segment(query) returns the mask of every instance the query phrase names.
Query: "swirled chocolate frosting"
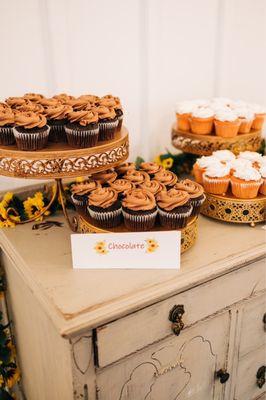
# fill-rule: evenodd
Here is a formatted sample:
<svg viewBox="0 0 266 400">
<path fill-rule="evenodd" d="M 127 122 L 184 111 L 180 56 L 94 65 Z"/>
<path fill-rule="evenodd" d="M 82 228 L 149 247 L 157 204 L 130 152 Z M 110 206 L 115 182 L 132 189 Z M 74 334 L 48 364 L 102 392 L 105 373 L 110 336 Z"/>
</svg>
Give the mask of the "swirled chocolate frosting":
<svg viewBox="0 0 266 400">
<path fill-rule="evenodd" d="M 103 172 L 96 173 L 92 175 L 92 179 L 102 184 L 107 183 L 113 182 L 117 177 L 117 173 L 111 169 L 110 169 Z"/>
<path fill-rule="evenodd" d="M 135 211 L 145 211 L 154 209 L 156 207 L 156 203 L 154 195 L 151 192 L 144 189 L 136 188 L 138 189 L 133 189 L 126 192 L 125 197 L 122 202 L 123 207 Z"/>
<path fill-rule="evenodd" d="M 156 173 L 155 172 L 154 179 L 159 181 L 167 186 L 173 186 L 177 183 L 178 179 L 176 175 L 172 172 L 164 169 L 160 171 Z"/>
<path fill-rule="evenodd" d="M 72 194 L 84 195 L 88 193 L 89 193 L 99 187 L 101 187 L 100 183 L 95 181 L 87 181 L 83 182 L 74 184 L 71 186 L 71 190 Z"/>
<path fill-rule="evenodd" d="M 15 125 L 23 127 L 26 129 L 41 128 L 45 126 L 47 122 L 46 118 L 44 115 L 31 112 L 18 112 L 16 113 L 15 114 Z"/>
<path fill-rule="evenodd" d="M 32 102 L 39 102 L 42 98 L 43 100 L 44 96 L 40 94 L 32 93 L 26 93 L 23 97 L 23 98 L 28 100 Z"/>
<path fill-rule="evenodd" d="M 56 98 L 44 98 L 40 100 L 39 104 L 40 104 L 44 107 L 52 107 L 56 106 L 60 104 L 63 104 L 63 102 Z"/>
<path fill-rule="evenodd" d="M 13 125 L 14 123 L 14 114 L 11 109 L 7 108 L 8 109 L 1 109 L 0 107 L 0 126 L 2 127 L 8 125 Z"/>
<path fill-rule="evenodd" d="M 62 94 L 54 95 L 52 98 L 56 100 L 59 100 L 62 104 L 66 104 L 72 106 L 72 103 L 74 99 L 75 101 L 75 97 L 67 94 L 65 93 L 60 93 Z"/>
<path fill-rule="evenodd" d="M 59 104 L 55 106 L 45 107 L 44 112 L 44 113 L 48 120 L 52 119 L 53 120 L 61 120 L 66 119 L 69 113 L 73 111 L 71 106 L 62 104 Z"/>
<path fill-rule="evenodd" d="M 138 185 L 141 188 L 149 191 L 153 194 L 156 195 L 162 191 L 167 191 L 166 186 L 160 182 L 155 180 L 151 180 L 142 183 Z"/>
<path fill-rule="evenodd" d="M 102 208 L 107 208 L 113 205 L 118 199 L 118 192 L 113 189 L 109 187 L 105 187 L 101 188 L 98 188 L 92 191 L 89 196 L 88 202 L 89 206 L 94 206 Z"/>
<path fill-rule="evenodd" d="M 115 190 L 120 193 L 122 193 L 128 190 L 135 188 L 135 184 L 125 179 L 118 179 L 114 181 L 109 183 L 110 187 L 111 187 Z"/>
<path fill-rule="evenodd" d="M 0 110 L 7 109 L 11 109 L 11 108 L 8 104 L 4 102 L 0 102 Z"/>
<path fill-rule="evenodd" d="M 123 163 L 116 167 L 115 169 L 119 175 L 125 174 L 129 171 L 132 170 L 136 170 L 136 166 L 134 162 L 125 162 L 127 163 Z"/>
<path fill-rule="evenodd" d="M 92 123 L 97 123 L 98 121 L 98 117 L 96 113 L 92 111 L 70 111 L 72 112 L 68 112 L 67 116 L 69 121 L 72 123 L 77 123 L 81 125 L 82 126 L 86 126 Z"/>
<path fill-rule="evenodd" d="M 35 103 L 28 100 L 26 100 L 24 104 L 21 105 L 16 107 L 16 110 L 23 112 L 29 112 L 42 113 L 44 109 L 42 105 L 38 103 Z"/>
<path fill-rule="evenodd" d="M 188 179 L 185 179 L 175 184 L 174 188 L 178 190 L 183 190 L 189 193 L 190 198 L 196 198 L 201 196 L 204 192 L 204 190 L 202 186 L 196 182 L 192 181 Z"/>
<path fill-rule="evenodd" d="M 149 174 L 154 174 L 162 170 L 163 168 L 156 163 L 154 162 L 144 162 L 140 164 L 140 169 L 143 170 Z"/>
<path fill-rule="evenodd" d="M 177 207 L 178 207 L 182 206 L 188 202 L 190 198 L 189 194 L 185 191 L 172 188 L 166 192 L 160 192 L 156 197 L 157 203 L 160 208 L 167 211 L 171 211 Z"/>
<path fill-rule="evenodd" d="M 115 110 L 113 108 L 109 108 L 104 106 L 96 106 L 98 107 L 93 107 L 92 110 L 96 112 L 98 114 L 99 120 L 108 119 L 114 119 L 116 116 Z"/>
<path fill-rule="evenodd" d="M 135 184 L 141 184 L 141 183 L 150 181 L 150 178 L 148 174 L 144 171 L 132 170 L 128 170 L 126 174 L 125 173 L 124 178 L 130 181 Z"/>
<path fill-rule="evenodd" d="M 5 102 L 12 108 L 17 108 L 15 107 L 20 106 L 26 103 L 26 100 L 24 98 L 20 97 L 10 97 L 5 100 Z"/>
</svg>

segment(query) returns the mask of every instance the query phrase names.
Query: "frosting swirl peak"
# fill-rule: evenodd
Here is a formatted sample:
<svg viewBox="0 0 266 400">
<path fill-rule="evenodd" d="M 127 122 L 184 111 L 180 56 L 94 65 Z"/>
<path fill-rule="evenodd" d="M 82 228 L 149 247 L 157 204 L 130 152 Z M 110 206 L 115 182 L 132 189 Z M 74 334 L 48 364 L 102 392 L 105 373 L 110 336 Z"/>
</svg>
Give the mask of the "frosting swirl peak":
<svg viewBox="0 0 266 400">
<path fill-rule="evenodd" d="M 138 189 L 134 189 L 127 191 L 125 197 L 122 202 L 123 207 L 134 211 L 148 211 L 153 209 L 156 208 L 156 203 L 154 195 L 151 192 L 144 189 L 136 188 Z"/>
<path fill-rule="evenodd" d="M 195 198 L 199 197 L 203 195 L 204 191 L 202 186 L 196 182 L 189 180 L 190 179 L 185 179 L 175 184 L 174 188 L 178 190 L 182 190 L 187 192 L 189 194 L 190 198 Z"/>
<path fill-rule="evenodd" d="M 13 125 L 14 123 L 14 115 L 11 109 L 1 109 L 0 107 L 0 126 L 2 127 L 8 125 Z"/>
<path fill-rule="evenodd" d="M 19 112 L 15 113 L 15 125 L 23 127 L 26 129 L 41 128 L 45 126 L 47 121 L 45 116 L 41 114 L 37 114 L 33 112 Z"/>
<path fill-rule="evenodd" d="M 166 185 L 167 186 L 174 186 L 178 180 L 177 176 L 171 171 L 165 170 L 164 169 L 158 172 L 154 175 L 154 179 Z"/>
<path fill-rule="evenodd" d="M 82 126 L 86 126 L 92 123 L 97 123 L 98 121 L 98 117 L 96 113 L 92 111 L 71 111 L 67 113 L 67 116 L 70 122 L 73 123 L 77 123 L 81 125 Z"/>
<path fill-rule="evenodd" d="M 109 187 L 101 187 L 92 191 L 89 196 L 88 202 L 89 206 L 94 206 L 102 208 L 107 208 L 113 205 L 118 199 L 118 193 L 113 189 Z"/>
<path fill-rule="evenodd" d="M 156 198 L 157 200 L 158 206 L 162 209 L 167 211 L 171 211 L 177 207 L 181 206 L 185 204 L 189 201 L 190 197 L 188 193 L 189 192 L 184 191 L 173 188 L 166 192 L 162 192 L 158 194 Z"/>
</svg>

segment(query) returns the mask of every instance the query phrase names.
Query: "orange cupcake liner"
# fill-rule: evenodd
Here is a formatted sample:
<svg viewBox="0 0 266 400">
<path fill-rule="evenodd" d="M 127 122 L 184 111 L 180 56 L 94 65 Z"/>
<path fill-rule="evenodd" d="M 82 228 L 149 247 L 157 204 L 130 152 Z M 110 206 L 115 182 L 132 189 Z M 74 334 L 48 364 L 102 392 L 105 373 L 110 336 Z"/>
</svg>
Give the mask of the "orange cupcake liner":
<svg viewBox="0 0 266 400">
<path fill-rule="evenodd" d="M 211 134 L 213 130 L 213 117 L 207 118 L 203 118 L 191 117 L 190 119 L 191 131 L 196 134 L 207 135 L 207 134 Z"/>
<path fill-rule="evenodd" d="M 245 119 L 240 119 L 240 124 L 238 133 L 244 133 L 242 134 L 248 133 L 250 132 L 253 122 L 253 120 L 247 120 L 244 118 Z"/>
<path fill-rule="evenodd" d="M 203 182 L 203 174 L 205 171 L 205 169 L 201 168 L 196 164 L 195 165 L 194 163 L 192 172 L 195 178 L 195 181 L 200 184 L 204 183 Z"/>
<path fill-rule="evenodd" d="M 260 193 L 266 196 L 266 177 L 265 179 L 264 177 L 263 182 L 260 187 L 259 189 L 259 193 Z"/>
<path fill-rule="evenodd" d="M 237 136 L 239 130 L 240 124 L 240 120 L 238 119 L 235 121 L 224 121 L 214 120 L 215 130 L 217 136 L 224 137 L 228 138 Z"/>
<path fill-rule="evenodd" d="M 203 174 L 203 185 L 206 192 L 209 193 L 213 194 L 222 195 L 226 194 L 227 191 L 229 186 L 230 181 L 230 177 L 229 176 L 220 178 L 214 178 L 206 176 L 206 174 Z"/>
<path fill-rule="evenodd" d="M 266 114 L 255 114 L 255 118 L 252 124 L 252 129 L 257 130 L 261 130 L 263 126 Z"/>
<path fill-rule="evenodd" d="M 188 113 L 184 114 L 180 114 L 176 113 L 177 121 L 177 126 L 178 130 L 185 131 L 190 131 L 190 122 L 189 117 L 190 119 L 190 114 Z"/>
<path fill-rule="evenodd" d="M 259 189 L 262 183 L 262 180 L 258 181 L 246 181 L 233 177 L 231 177 L 231 187 L 233 195 L 238 198 L 245 199 L 252 199 L 257 197 Z"/>
</svg>

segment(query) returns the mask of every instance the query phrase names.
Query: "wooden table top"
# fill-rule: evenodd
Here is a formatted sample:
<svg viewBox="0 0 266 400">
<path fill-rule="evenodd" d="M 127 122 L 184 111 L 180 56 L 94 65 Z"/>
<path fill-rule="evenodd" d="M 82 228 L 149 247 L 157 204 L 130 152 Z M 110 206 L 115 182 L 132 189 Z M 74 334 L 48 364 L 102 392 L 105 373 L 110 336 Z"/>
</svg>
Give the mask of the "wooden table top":
<svg viewBox="0 0 266 400">
<path fill-rule="evenodd" d="M 70 231 L 61 214 L 51 218 L 65 223 L 62 228 L 54 227 L 46 231 L 32 230 L 32 224 L 28 224 L 14 228 L 0 230 L 0 246 L 12 259 L 18 273 L 54 322 L 61 335 L 70 336 L 81 331 L 98 326 L 163 299 L 238 268 L 265 255 L 265 231 L 262 224 L 258 224 L 255 228 L 245 225 L 230 224 L 215 221 L 202 216 L 199 219 L 199 236 L 197 242 L 192 248 L 182 255 L 181 262 L 181 270 L 177 271 L 169 270 L 72 270 L 70 239 Z"/>
</svg>

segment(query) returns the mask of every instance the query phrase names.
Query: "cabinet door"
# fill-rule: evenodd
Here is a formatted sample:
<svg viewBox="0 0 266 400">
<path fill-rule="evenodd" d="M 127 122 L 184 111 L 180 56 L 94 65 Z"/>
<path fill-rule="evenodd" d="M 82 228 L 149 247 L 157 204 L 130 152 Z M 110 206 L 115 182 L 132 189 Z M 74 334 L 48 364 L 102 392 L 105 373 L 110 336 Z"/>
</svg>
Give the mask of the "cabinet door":
<svg viewBox="0 0 266 400">
<path fill-rule="evenodd" d="M 209 400 L 213 399 L 218 400 L 223 399 L 224 386 L 215 377 L 215 372 L 222 368 L 226 368 L 230 322 L 230 313 L 226 312 L 203 322 L 199 323 L 177 336 L 172 335 L 166 339 L 117 363 L 104 368 L 97 371 L 98 400 Z M 139 327 L 131 327 L 137 330 Z"/>
</svg>

